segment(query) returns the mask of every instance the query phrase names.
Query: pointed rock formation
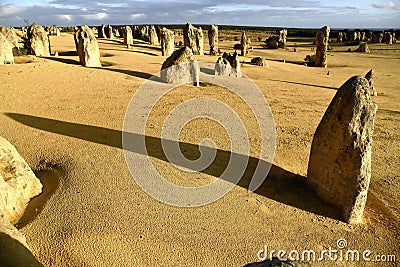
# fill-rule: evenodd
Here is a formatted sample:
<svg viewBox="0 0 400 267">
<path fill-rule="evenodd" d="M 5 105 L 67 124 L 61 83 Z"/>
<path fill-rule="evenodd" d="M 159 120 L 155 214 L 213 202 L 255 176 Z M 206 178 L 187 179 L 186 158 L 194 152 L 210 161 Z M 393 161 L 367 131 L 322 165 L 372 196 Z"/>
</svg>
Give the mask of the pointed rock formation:
<svg viewBox="0 0 400 267">
<path fill-rule="evenodd" d="M 218 26 L 216 25 L 210 25 L 208 32 L 208 36 L 210 49 L 210 55 L 217 55 L 218 53 Z"/>
<path fill-rule="evenodd" d="M 357 223 L 361 221 L 366 201 L 371 175 L 371 164 L 372 136 L 374 125 L 374 119 L 377 107 L 370 98 L 368 79 L 362 77 L 354 76 L 341 86 L 332 100 L 315 132 L 312 143 L 307 178 L 308 183 L 314 190 L 319 198 L 328 203 L 339 208 L 345 221 L 349 223 Z"/>
<path fill-rule="evenodd" d="M 166 28 L 162 28 L 164 29 L 161 29 L 160 37 L 161 41 L 161 48 L 162 56 L 166 56 L 169 57 L 174 51 L 174 32 Z"/>
</svg>

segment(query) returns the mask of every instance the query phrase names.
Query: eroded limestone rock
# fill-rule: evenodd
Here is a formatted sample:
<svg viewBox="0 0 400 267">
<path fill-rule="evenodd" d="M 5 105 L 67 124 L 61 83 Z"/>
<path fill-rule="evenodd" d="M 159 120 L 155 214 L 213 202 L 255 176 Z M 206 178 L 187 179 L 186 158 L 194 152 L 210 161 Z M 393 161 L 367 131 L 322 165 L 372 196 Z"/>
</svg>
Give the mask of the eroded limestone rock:
<svg viewBox="0 0 400 267">
<path fill-rule="evenodd" d="M 318 67 L 327 67 L 327 52 L 328 44 L 330 29 L 328 26 L 325 26 L 319 30 L 316 35 L 316 51 L 315 66 Z"/>
<path fill-rule="evenodd" d="M 369 91 L 370 89 L 368 80 L 362 77 L 354 76 L 344 83 L 339 89 L 331 102 L 315 132 L 312 143 L 307 178 L 308 183 L 314 190 L 319 198 L 328 203 L 339 208 L 345 221 L 349 223 L 357 223 L 361 221 L 366 201 L 371 175 L 371 164 L 372 136 L 374 125 L 374 119 L 377 107 L 371 100 Z"/>
<path fill-rule="evenodd" d="M 50 46 L 48 34 L 41 25 L 33 24 L 28 28 L 27 34 L 29 43 L 29 48 L 32 54 L 38 56 L 50 56 Z"/>
<path fill-rule="evenodd" d="M 79 58 L 81 64 L 86 67 L 101 67 L 100 58 L 100 53 L 98 43 L 93 32 L 89 27 L 85 25 L 80 27 L 76 34 L 75 34 L 77 42 L 77 51 Z"/>
<path fill-rule="evenodd" d="M 185 46 L 180 49 L 173 52 L 171 56 L 165 60 L 162 66 L 161 71 L 161 78 L 164 82 L 169 83 L 180 84 L 194 82 L 198 84 L 199 80 L 200 72 L 200 68 L 198 63 L 192 51 L 189 47 Z"/>
<path fill-rule="evenodd" d="M 162 28 L 164 29 L 161 29 L 160 40 L 161 38 L 161 48 L 162 56 L 166 56 L 169 57 L 174 51 L 174 32 L 166 28 Z"/>
</svg>

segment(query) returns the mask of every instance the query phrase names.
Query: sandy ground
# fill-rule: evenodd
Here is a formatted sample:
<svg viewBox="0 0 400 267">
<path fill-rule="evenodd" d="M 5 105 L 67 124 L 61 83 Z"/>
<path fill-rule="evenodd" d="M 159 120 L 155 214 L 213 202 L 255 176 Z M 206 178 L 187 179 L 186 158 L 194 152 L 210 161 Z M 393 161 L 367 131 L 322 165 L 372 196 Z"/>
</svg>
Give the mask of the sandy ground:
<svg viewBox="0 0 400 267">
<path fill-rule="evenodd" d="M 337 239 L 347 239 L 348 249 L 371 250 L 373 258 L 376 254 L 394 254 L 400 261 L 400 207 L 399 157 L 400 93 L 398 88 L 400 73 L 400 45 L 370 44 L 371 54 L 346 53 L 347 47 L 334 47 L 328 58 L 329 69 L 311 68 L 289 62 L 301 62 L 306 54 L 312 54 L 311 46 L 299 46 L 296 53 L 290 46 L 287 50 L 264 50 L 253 40 L 254 51 L 240 61 L 249 62 L 254 55 L 268 58 L 269 68 L 257 67 L 243 62 L 241 70 L 254 81 L 267 98 L 276 123 L 277 147 L 273 166 L 266 181 L 255 193 L 247 192 L 248 178 L 254 168 L 253 157 L 244 179 L 231 192 L 212 204 L 195 208 L 180 208 L 163 204 L 147 195 L 135 182 L 126 165 L 121 144 L 121 132 L 126 108 L 139 86 L 153 74 L 159 71 L 164 60 L 158 48 L 137 41 L 131 51 L 122 46 L 120 38 L 114 41 L 99 39 L 103 68 L 84 68 L 78 64 L 72 35 L 63 33 L 61 37 L 51 37 L 52 53 L 58 51 L 60 57 L 40 58 L 21 57 L 16 59 L 17 65 L 0 65 L 0 134 L 14 144 L 45 184 L 46 193 L 19 225 L 36 257 L 46 266 L 238 266 L 257 261 L 257 252 L 267 246 L 269 250 L 314 250 L 319 252 L 330 247 L 335 249 Z M 337 88 L 353 75 L 364 75 L 371 67 L 376 73 L 375 84 L 380 95 L 373 98 L 378 105 L 373 143 L 372 176 L 367 206 L 362 224 L 350 226 L 340 221 L 334 209 L 318 201 L 304 185 L 312 136 Z M 188 185 L 204 184 L 214 180 L 224 167 L 224 160 L 217 161 L 210 172 L 188 174 L 166 162 L 158 147 L 161 125 L 173 107 L 191 97 L 205 96 L 220 99 L 235 108 L 253 136 L 251 156 L 257 157 L 257 130 L 246 107 L 231 93 L 215 86 L 195 87 L 187 85 L 178 88 L 165 97 L 147 124 L 146 135 L 156 137 L 151 159 L 155 167 L 176 183 Z M 199 120 L 191 123 L 181 132 L 180 141 L 196 144 L 203 138 L 211 137 L 220 149 L 229 150 L 226 132 L 212 121 Z M 319 263 L 323 266 L 400 266 L 395 263 L 362 263 L 338 261 Z M 220 42 L 223 51 L 232 51 L 234 41 Z M 215 62 L 217 57 L 197 56 L 200 61 Z M 187 152 L 194 157 L 198 151 Z"/>
</svg>

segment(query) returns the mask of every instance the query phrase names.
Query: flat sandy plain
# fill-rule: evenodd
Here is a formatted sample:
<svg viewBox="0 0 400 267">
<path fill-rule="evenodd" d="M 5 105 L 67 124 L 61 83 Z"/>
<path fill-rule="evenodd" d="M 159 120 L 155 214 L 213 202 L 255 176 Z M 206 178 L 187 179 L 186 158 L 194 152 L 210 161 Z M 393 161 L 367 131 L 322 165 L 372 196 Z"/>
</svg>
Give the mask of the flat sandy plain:
<svg viewBox="0 0 400 267">
<path fill-rule="evenodd" d="M 187 85 L 179 87 L 163 98 L 161 104 L 155 107 L 147 125 L 146 136 L 153 137 L 151 160 L 154 166 L 174 183 L 194 186 L 214 181 L 226 164 L 226 158 L 218 159 L 207 173 L 187 173 L 166 162 L 159 148 L 162 123 L 174 107 L 185 100 L 198 97 L 212 97 L 220 100 L 232 107 L 246 124 L 252 143 L 251 153 L 252 159 L 245 178 L 226 195 L 214 203 L 196 208 L 180 208 L 161 203 L 148 195 L 137 185 L 126 165 L 121 144 L 122 127 L 126 110 L 131 99 L 142 83 L 154 74 L 158 73 L 165 58 L 161 56 L 160 49 L 137 40 L 130 50 L 124 47 L 121 40 L 98 39 L 102 57 L 103 68 L 86 68 L 79 65 L 72 34 L 62 33 L 61 37 L 51 37 L 51 53 L 58 51 L 59 56 L 46 58 L 18 57 L 15 65 L 0 65 L 0 134 L 14 144 L 45 185 L 46 194 L 31 207 L 19 224 L 34 255 L 46 266 L 239 266 L 258 261 L 257 252 L 267 246 L 271 250 L 314 250 L 319 252 L 330 247 L 335 249 L 337 240 L 343 238 L 347 240 L 347 249 L 372 250 L 371 258 L 377 254 L 396 255 L 398 263 L 336 262 L 325 261 L 319 266 L 399 266 L 400 254 L 400 175 L 400 104 L 400 45 L 370 44 L 371 54 L 345 52 L 349 47 L 333 45 L 334 50 L 329 52 L 327 69 L 307 67 L 300 63 L 307 54 L 312 54 L 310 42 L 298 40 L 289 41 L 287 49 L 272 50 L 262 49 L 255 33 L 250 35 L 254 49 L 248 56 L 240 58 L 243 73 L 253 80 L 267 98 L 275 120 L 277 144 L 273 166 L 264 184 L 254 193 L 247 191 L 248 180 L 258 156 L 259 132 L 247 107 L 228 90 L 208 85 L 197 87 Z M 375 72 L 375 85 L 379 95 L 372 98 L 378 104 L 373 141 L 372 174 L 369 195 L 363 221 L 360 225 L 349 225 L 341 221 L 335 209 L 320 202 L 307 188 L 305 182 L 310 148 L 314 131 L 336 91 L 347 79 L 355 75 L 365 75 L 372 67 Z M 206 137 L 212 138 L 220 150 L 230 150 L 229 140 L 222 127 L 211 121 L 199 119 L 187 125 L 180 134 L 180 141 L 195 144 Z M 221 32 L 224 41 L 219 44 L 223 51 L 233 51 L 233 36 Z M 262 56 L 268 60 L 269 68 L 249 65 L 251 57 Z M 199 61 L 216 62 L 217 56 L 196 56 Z M 193 149 L 186 154 L 195 158 L 199 151 Z M 298 45 L 297 52 L 293 52 L 294 43 Z M 205 51 L 209 49 L 206 38 Z"/>
</svg>

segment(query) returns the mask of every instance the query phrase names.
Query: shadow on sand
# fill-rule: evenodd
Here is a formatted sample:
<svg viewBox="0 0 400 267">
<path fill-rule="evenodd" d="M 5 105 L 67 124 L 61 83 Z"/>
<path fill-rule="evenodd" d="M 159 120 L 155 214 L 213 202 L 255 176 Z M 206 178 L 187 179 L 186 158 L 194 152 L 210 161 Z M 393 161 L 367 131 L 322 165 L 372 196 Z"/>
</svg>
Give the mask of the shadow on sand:
<svg viewBox="0 0 400 267">
<path fill-rule="evenodd" d="M 271 169 L 262 185 L 255 192 L 255 193 L 285 204 L 310 212 L 339 220 L 340 218 L 339 214 L 335 208 L 325 204 L 318 199 L 313 192 L 307 187 L 306 178 L 283 169 L 276 165 L 272 165 Z M 95 126 L 80 124 L 16 113 L 4 113 L 10 118 L 27 126 L 50 132 L 112 147 L 123 149 L 122 144 L 122 133 L 121 131 Z M 146 155 L 168 162 L 168 160 L 163 151 L 161 142 L 177 144 L 174 140 L 162 140 L 159 138 L 131 133 L 123 133 L 129 137 L 133 144 L 137 140 L 142 140 L 143 136 L 146 141 L 146 148 L 144 152 L 134 146 L 124 147 L 129 151 Z M 223 173 L 229 162 L 232 152 L 218 149 L 214 162 L 204 170 L 202 172 L 218 178 Z M 244 174 L 238 184 L 240 186 L 247 189 L 254 172 L 260 160 L 256 158 L 238 154 L 234 155 L 242 158 L 245 160 L 249 159 L 247 167 Z M 200 155 L 199 145 L 189 143 L 179 142 L 179 146 L 183 154 L 189 159 L 197 159 Z M 201 149 L 211 149 L 206 146 Z"/>
<path fill-rule="evenodd" d="M 313 87 L 328 89 L 334 90 L 338 90 L 338 88 L 326 86 L 310 84 L 302 83 L 297 82 L 289 81 L 278 80 L 270 79 L 270 81 L 281 82 L 285 83 L 301 85 Z"/>
</svg>

